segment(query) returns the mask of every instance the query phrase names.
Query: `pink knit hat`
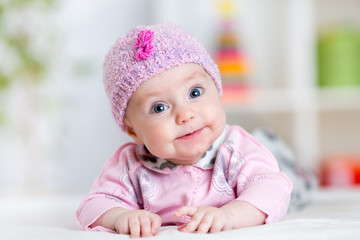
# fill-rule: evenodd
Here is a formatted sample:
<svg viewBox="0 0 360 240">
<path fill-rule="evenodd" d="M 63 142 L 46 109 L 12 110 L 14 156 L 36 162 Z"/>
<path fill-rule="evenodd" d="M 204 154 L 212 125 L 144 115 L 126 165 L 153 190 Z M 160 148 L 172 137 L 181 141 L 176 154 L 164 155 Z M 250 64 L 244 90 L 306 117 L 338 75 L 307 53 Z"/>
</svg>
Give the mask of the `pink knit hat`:
<svg viewBox="0 0 360 240">
<path fill-rule="evenodd" d="M 110 50 L 106 56 L 104 64 L 104 73 L 103 80 L 107 94 L 110 100 L 113 114 L 118 125 L 124 130 L 125 128 L 123 120 L 128 102 L 135 90 L 145 81 L 169 69 L 188 63 L 196 63 L 201 65 L 213 79 L 220 96 L 222 95 L 221 79 L 217 66 L 198 40 L 194 38 L 191 34 L 181 27 L 168 23 L 148 26 L 139 26 L 131 30 L 126 34 L 121 36 Z"/>
</svg>

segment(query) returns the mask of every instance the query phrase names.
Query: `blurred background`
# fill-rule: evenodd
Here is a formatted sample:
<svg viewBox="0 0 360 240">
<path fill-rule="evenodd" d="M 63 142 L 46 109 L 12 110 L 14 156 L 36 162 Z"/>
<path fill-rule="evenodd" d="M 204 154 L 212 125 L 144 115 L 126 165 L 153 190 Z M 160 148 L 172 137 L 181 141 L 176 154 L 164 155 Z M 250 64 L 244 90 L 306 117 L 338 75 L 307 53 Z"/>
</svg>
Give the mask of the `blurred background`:
<svg viewBox="0 0 360 240">
<path fill-rule="evenodd" d="M 75 0 L 1 0 L 0 5 L 0 195 L 52 193 L 86 194 L 102 166 L 121 144 L 130 140 L 115 124 L 102 83 L 102 64 L 105 55 L 118 37 L 133 27 L 167 21 L 182 25 L 198 37 L 212 55 L 218 64 L 224 80 L 224 101 L 229 123 L 241 125 L 250 132 L 259 125 L 274 129 L 293 149 L 302 165 L 316 170 L 323 185 L 349 186 L 360 182 L 360 126 L 360 0 L 167 0 L 109 0 L 97 1 Z"/>
</svg>

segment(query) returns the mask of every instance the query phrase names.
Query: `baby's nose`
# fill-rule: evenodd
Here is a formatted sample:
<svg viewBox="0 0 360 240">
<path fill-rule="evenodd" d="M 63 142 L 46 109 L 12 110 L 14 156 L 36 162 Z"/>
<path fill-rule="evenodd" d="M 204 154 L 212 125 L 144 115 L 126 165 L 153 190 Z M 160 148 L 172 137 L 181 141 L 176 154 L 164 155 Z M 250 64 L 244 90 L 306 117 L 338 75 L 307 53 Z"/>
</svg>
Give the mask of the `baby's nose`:
<svg viewBox="0 0 360 240">
<path fill-rule="evenodd" d="M 180 108 L 178 112 L 176 118 L 176 123 L 180 125 L 185 124 L 195 118 L 195 114 L 193 110 L 190 108 Z"/>
</svg>

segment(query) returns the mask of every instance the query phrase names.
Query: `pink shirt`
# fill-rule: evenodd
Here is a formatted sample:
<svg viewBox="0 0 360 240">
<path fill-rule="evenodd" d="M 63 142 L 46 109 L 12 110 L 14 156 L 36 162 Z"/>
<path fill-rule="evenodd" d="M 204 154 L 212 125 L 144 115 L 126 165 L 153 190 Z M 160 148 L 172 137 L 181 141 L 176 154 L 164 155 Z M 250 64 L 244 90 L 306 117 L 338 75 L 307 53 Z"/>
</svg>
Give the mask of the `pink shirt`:
<svg viewBox="0 0 360 240">
<path fill-rule="evenodd" d="M 228 126 L 219 141 L 215 151 L 216 159 L 201 160 L 193 165 L 177 166 L 165 161 L 154 163 L 145 159 L 139 152 L 139 146 L 134 143 L 128 143 L 119 148 L 105 165 L 94 183 L 89 195 L 81 204 L 77 212 L 77 221 L 82 228 L 88 230 L 98 230 L 111 231 L 102 227 L 96 227 L 91 229 L 90 225 L 101 215 L 112 208 L 119 207 L 130 209 L 144 209 L 157 214 L 162 218 L 163 225 L 182 224 L 186 220 L 172 216 L 174 211 L 183 205 L 220 207 L 234 200 L 246 201 L 267 214 L 266 223 L 279 221 L 286 215 L 292 189 L 292 184 L 288 177 L 280 171 L 276 160 L 271 153 L 243 129 L 237 126 Z"/>
</svg>

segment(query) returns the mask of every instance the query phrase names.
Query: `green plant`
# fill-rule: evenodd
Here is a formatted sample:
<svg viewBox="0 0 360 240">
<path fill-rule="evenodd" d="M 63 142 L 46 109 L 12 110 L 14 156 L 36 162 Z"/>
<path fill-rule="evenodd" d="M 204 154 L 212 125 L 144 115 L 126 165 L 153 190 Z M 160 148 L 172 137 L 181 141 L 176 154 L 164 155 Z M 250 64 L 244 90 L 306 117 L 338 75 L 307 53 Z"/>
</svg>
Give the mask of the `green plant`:
<svg viewBox="0 0 360 240">
<path fill-rule="evenodd" d="M 31 86 L 36 86 L 44 80 L 43 76 L 49 66 L 51 57 L 47 51 L 38 51 L 39 47 L 36 46 L 39 35 L 39 32 L 36 28 L 36 24 L 31 25 L 35 17 L 38 22 L 45 21 L 48 13 L 53 9 L 55 0 L 1 0 L 0 3 L 0 126 L 5 124 L 6 120 L 5 104 L 7 104 L 7 99 L 8 93 L 15 82 Z"/>
</svg>

